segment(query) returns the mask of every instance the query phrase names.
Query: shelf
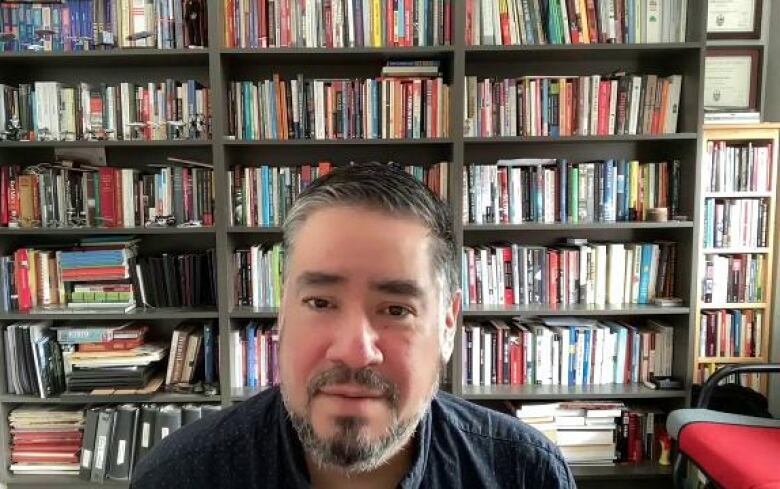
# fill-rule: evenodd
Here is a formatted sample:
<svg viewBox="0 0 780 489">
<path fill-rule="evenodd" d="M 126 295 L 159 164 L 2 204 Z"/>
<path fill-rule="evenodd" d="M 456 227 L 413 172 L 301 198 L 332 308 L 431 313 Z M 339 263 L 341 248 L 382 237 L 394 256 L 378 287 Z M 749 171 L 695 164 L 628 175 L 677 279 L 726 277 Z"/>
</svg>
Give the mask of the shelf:
<svg viewBox="0 0 780 489">
<path fill-rule="evenodd" d="M 768 198 L 772 197 L 772 192 L 744 191 L 736 191 L 734 192 L 703 192 L 703 198 Z"/>
<path fill-rule="evenodd" d="M 252 146 L 351 146 L 375 145 L 378 146 L 411 145 L 443 145 L 452 144 L 452 138 L 410 138 L 402 139 L 398 138 L 394 139 L 289 139 L 283 140 L 279 139 L 257 140 L 235 140 L 225 138 L 224 145 L 229 147 Z"/>
<path fill-rule="evenodd" d="M 613 466 L 570 466 L 571 470 L 574 476 L 577 480 L 600 479 L 641 479 L 661 477 L 664 478 L 670 478 L 673 470 L 672 465 L 664 466 L 649 461 L 635 464 L 628 463 L 616 464 Z"/>
<path fill-rule="evenodd" d="M 728 364 L 744 364 L 765 363 L 766 361 L 764 358 L 758 357 L 757 358 L 753 357 L 697 357 L 696 363 L 705 363 Z"/>
<path fill-rule="evenodd" d="M 466 46 L 464 49 L 467 54 L 474 56 L 487 53 L 517 53 L 542 52 L 571 52 L 583 55 L 598 52 L 630 52 L 635 53 L 658 52 L 667 54 L 671 51 L 690 50 L 697 50 L 702 48 L 702 44 L 695 42 L 678 42 L 676 43 L 601 43 L 575 44 L 516 45 L 502 45 L 498 46 L 492 45 Z"/>
<path fill-rule="evenodd" d="M 254 308 L 250 306 L 236 306 L 230 314 L 230 317 L 234 319 L 273 319 L 277 317 L 278 312 L 278 308 L 274 307 L 266 307 Z"/>
<path fill-rule="evenodd" d="M 271 387 L 259 387 L 257 388 L 243 387 L 241 388 L 233 388 L 231 391 L 231 400 L 235 402 L 244 401 L 253 396 L 270 388 Z"/>
<path fill-rule="evenodd" d="M 472 304 L 463 308 L 463 317 L 484 317 L 497 316 L 502 317 L 539 315 L 540 316 L 623 316 L 646 315 L 682 315 L 690 313 L 690 309 L 684 306 L 664 307 L 654 305 L 636 304 L 610 305 L 576 304 L 555 306 L 538 304 L 518 306 L 514 305 L 486 305 Z"/>
<path fill-rule="evenodd" d="M 560 143 L 581 143 L 585 142 L 596 143 L 634 142 L 649 141 L 697 140 L 697 133 L 674 133 L 672 134 L 648 135 L 623 135 L 601 136 L 567 136 L 563 137 L 541 136 L 508 136 L 486 137 L 463 137 L 464 144 L 511 144 L 534 143 L 547 143 L 551 142 Z"/>
<path fill-rule="evenodd" d="M 700 309 L 706 310 L 717 309 L 764 309 L 767 307 L 767 303 L 760 302 L 762 303 L 730 303 L 712 304 L 708 304 L 704 303 L 700 305 Z"/>
<path fill-rule="evenodd" d="M 770 252 L 770 249 L 765 247 L 731 247 L 727 248 L 706 248 L 702 250 L 702 254 L 765 254 Z"/>
<path fill-rule="evenodd" d="M 413 57 L 419 59 L 445 59 L 454 53 L 454 46 L 422 46 L 420 47 L 360 47 L 326 48 L 222 48 L 218 51 L 223 59 L 243 63 L 256 61 L 265 63 L 270 62 L 296 63 L 305 62 L 322 62 L 344 64 L 352 64 L 370 61 L 384 61 L 390 59 Z"/>
<path fill-rule="evenodd" d="M 0 313 L 0 320 L 38 320 L 42 319 L 61 320 L 80 320 L 93 319 L 97 320 L 118 319 L 152 320 L 157 319 L 213 319 L 219 317 L 215 307 L 204 307 L 202 308 L 138 308 L 126 313 L 110 312 L 85 312 L 76 309 L 72 312 L 60 311 L 50 313 L 37 311 Z"/>
<path fill-rule="evenodd" d="M 569 386 L 551 385 L 531 385 L 513 386 L 509 385 L 475 386 L 467 385 L 462 387 L 462 397 L 469 400 L 523 400 L 532 401 L 582 399 L 647 399 L 670 398 L 684 398 L 686 394 L 686 389 L 672 390 L 656 390 L 634 384 L 605 384 L 603 385 Z"/>
<path fill-rule="evenodd" d="M 56 236 L 109 235 L 167 235 L 190 234 L 214 234 L 216 231 L 214 226 L 202 226 L 200 227 L 154 227 L 110 228 L 78 227 L 62 228 L 16 228 L 0 227 L 0 236 Z"/>
<path fill-rule="evenodd" d="M 85 148 L 94 147 L 98 148 L 102 147 L 111 148 L 158 148 L 173 147 L 177 148 L 186 147 L 210 147 L 212 143 L 210 140 L 193 139 L 191 140 L 88 140 L 66 141 L 0 141 L 0 149 L 6 149 L 10 148 L 14 149 L 49 148 Z"/>
<path fill-rule="evenodd" d="M 120 481 L 106 480 L 101 483 L 94 483 L 81 479 L 77 476 L 59 475 L 11 475 L 4 481 L 6 484 L 19 485 L 28 485 L 36 487 L 66 488 L 71 489 L 81 488 L 88 489 L 92 489 L 104 487 L 112 488 L 128 488 L 130 485 L 130 481 Z"/>
<path fill-rule="evenodd" d="M 601 222 L 574 224 L 575 223 L 534 223 L 532 222 L 520 224 L 463 224 L 464 232 L 469 233 L 501 231 L 546 231 L 591 230 L 634 229 L 659 229 L 682 228 L 693 228 L 693 221 L 669 221 L 665 222 Z"/>
<path fill-rule="evenodd" d="M 221 402 L 220 395 L 208 396 L 196 394 L 185 394 L 158 392 L 151 394 L 124 394 L 94 395 L 86 393 L 70 393 L 55 397 L 41 399 L 37 396 L 27 395 L 22 396 L 9 394 L 0 395 L 0 402 L 12 404 L 70 404 L 107 403 L 144 403 L 148 402 L 157 403 L 206 403 Z"/>
<path fill-rule="evenodd" d="M 239 234 L 262 234 L 279 235 L 280 239 L 283 232 L 282 227 L 272 226 L 274 227 L 251 226 L 232 226 L 228 228 L 228 233 Z"/>
<path fill-rule="evenodd" d="M 52 66 L 72 68 L 77 67 L 90 68 L 94 67 L 139 66 L 180 66 L 197 65 L 208 66 L 209 53 L 208 49 L 172 49 L 135 48 L 131 49 L 123 49 L 53 52 L 34 52 L 30 51 L 4 52 L 0 53 L 0 66 L 17 65 L 27 66 L 44 63 L 48 66 Z"/>
</svg>

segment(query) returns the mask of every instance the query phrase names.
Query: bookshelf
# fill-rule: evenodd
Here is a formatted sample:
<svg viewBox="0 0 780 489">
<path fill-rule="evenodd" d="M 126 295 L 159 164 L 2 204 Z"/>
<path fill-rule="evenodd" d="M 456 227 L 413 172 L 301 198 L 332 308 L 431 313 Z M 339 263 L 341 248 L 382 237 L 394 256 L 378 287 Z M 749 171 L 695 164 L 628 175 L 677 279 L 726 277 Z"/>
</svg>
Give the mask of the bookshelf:
<svg viewBox="0 0 780 489">
<path fill-rule="evenodd" d="M 767 241 L 763 247 L 704 248 L 704 236 L 707 217 L 700 215 L 698 230 L 702 239 L 697 240 L 700 255 L 723 254 L 727 255 L 741 253 L 760 255 L 766 258 L 763 278 L 759 278 L 764 284 L 765 295 L 760 302 L 724 302 L 706 303 L 703 298 L 706 276 L 704 261 L 700 261 L 697 276 L 697 291 L 694 311 L 692 335 L 692 359 L 695 382 L 701 379 L 696 377 L 700 368 L 717 368 L 727 364 L 745 364 L 769 361 L 769 351 L 773 338 L 773 286 L 775 274 L 774 268 L 777 197 L 777 173 L 778 157 L 776 149 L 779 141 L 780 125 L 772 122 L 752 125 L 729 126 L 713 125 L 704 127 L 702 154 L 704 166 L 708 165 L 708 143 L 716 141 L 724 141 L 726 145 L 771 144 L 772 149 L 768 163 L 767 189 L 708 192 L 708 181 L 700 182 L 699 189 L 701 212 L 706 213 L 706 201 L 714 198 L 727 203 L 735 199 L 749 199 L 766 202 L 768 211 L 766 222 Z M 716 314 L 729 310 L 742 312 L 761 311 L 764 318 L 758 332 L 761 336 L 761 344 L 752 355 L 711 354 L 709 350 L 702 352 L 700 344 L 712 341 L 704 329 L 702 314 Z M 765 392 L 767 388 L 767 378 L 761 378 L 757 387 Z M 721 337 L 716 332 L 715 341 Z M 754 221 L 749 221 L 748 226 L 754 225 Z"/>
<path fill-rule="evenodd" d="M 215 225 L 207 228 L 62 229 L 0 229 L 0 254 L 29 243 L 66 243 L 78 236 L 132 234 L 142 238 L 141 249 L 164 250 L 217 248 L 218 304 L 212 308 L 138 310 L 127 314 L 52 314 L 0 313 L 0 325 L 22 319 L 142 319 L 165 335 L 182 319 L 217 319 L 220 349 L 220 395 L 216 397 L 160 393 L 146 396 L 71 397 L 61 396 L 50 399 L 8 395 L 0 375 L 0 439 L 9 440 L 7 420 L 9 410 L 22 403 L 220 402 L 224 407 L 247 398 L 256 390 L 231 388 L 231 331 L 252 319 L 274 320 L 276 308 L 234 307 L 232 255 L 236 247 L 281 241 L 281 228 L 229 226 L 228 172 L 233 165 L 269 164 L 290 166 L 325 158 L 337 165 L 353 160 L 451 161 L 448 185 L 458 247 L 501 240 L 545 245 L 568 236 L 621 241 L 670 239 L 678 242 L 677 295 L 683 298 L 683 306 L 663 307 L 648 305 L 541 307 L 468 306 L 460 318 L 488 318 L 543 315 L 622 318 L 658 317 L 675 326 L 673 373 L 687 381 L 683 390 L 657 391 L 633 385 L 586 386 L 577 389 L 552 386 L 509 387 L 462 386 L 462 350 L 456 347 L 451 364 L 452 393 L 477 402 L 582 399 L 613 399 L 682 407 L 688 401 L 697 310 L 696 281 L 690 278 L 698 266 L 698 219 L 702 113 L 701 100 L 705 28 L 705 2 L 689 0 L 687 40 L 681 43 L 633 45 L 615 44 L 520 46 L 466 46 L 463 36 L 455 35 L 451 46 L 388 48 L 225 48 L 221 2 L 208 2 L 209 48 L 193 50 L 132 50 L 65 53 L 0 53 L 0 82 L 14 83 L 48 79 L 70 82 L 86 79 L 109 82 L 194 78 L 208 86 L 213 94 L 211 141 L 132 141 L 0 142 L 0 155 L 4 162 L 24 164 L 54 159 L 54 148 L 101 148 L 112 165 L 137 167 L 175 155 L 213 161 L 215 174 Z M 261 79 L 279 72 L 286 80 L 300 72 L 307 76 L 376 76 L 384 62 L 391 59 L 439 59 L 445 80 L 450 86 L 450 137 L 422 139 L 240 141 L 227 137 L 227 86 L 232 80 Z M 569 158 L 578 160 L 616 158 L 656 161 L 671 157 L 681 159 L 683 182 L 696 182 L 697 191 L 683 194 L 680 207 L 687 221 L 570 224 L 475 225 L 462 223 L 463 168 L 468 164 L 491 164 L 501 157 Z M 605 73 L 620 70 L 684 75 L 679 125 L 677 134 L 551 137 L 463 137 L 464 76 L 489 77 Z M 590 481 L 669 478 L 670 469 L 651 463 L 574 469 L 577 480 Z M 8 446 L 0 445 L 0 481 L 12 487 L 97 487 L 67 476 L 19 476 L 8 473 Z M 465 32 L 465 12 L 462 2 L 453 2 L 452 33 Z M 107 487 L 128 487 L 128 483 L 105 482 Z M 462 330 L 459 326 L 455 345 L 462 345 Z"/>
</svg>

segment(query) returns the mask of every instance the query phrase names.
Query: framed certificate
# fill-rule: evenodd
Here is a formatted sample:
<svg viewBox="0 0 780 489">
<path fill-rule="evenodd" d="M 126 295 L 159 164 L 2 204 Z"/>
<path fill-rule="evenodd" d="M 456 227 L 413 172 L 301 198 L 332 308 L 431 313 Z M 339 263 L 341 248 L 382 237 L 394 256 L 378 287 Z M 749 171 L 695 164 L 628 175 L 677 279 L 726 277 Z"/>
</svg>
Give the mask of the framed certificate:
<svg viewBox="0 0 780 489">
<path fill-rule="evenodd" d="M 707 39 L 759 39 L 761 34 L 761 22 L 762 0 L 708 0 L 707 31 Z"/>
<path fill-rule="evenodd" d="M 705 58 L 704 107 L 706 111 L 755 111 L 759 109 L 760 93 L 761 48 L 727 49 L 715 49 L 711 48 L 707 50 Z"/>
</svg>

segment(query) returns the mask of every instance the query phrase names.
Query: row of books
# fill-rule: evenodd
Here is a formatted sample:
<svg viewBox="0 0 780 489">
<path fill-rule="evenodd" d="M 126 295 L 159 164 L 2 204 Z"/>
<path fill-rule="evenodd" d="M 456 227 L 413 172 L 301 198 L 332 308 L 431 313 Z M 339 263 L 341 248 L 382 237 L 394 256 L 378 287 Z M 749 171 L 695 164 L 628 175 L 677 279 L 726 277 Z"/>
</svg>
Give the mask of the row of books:
<svg viewBox="0 0 780 489">
<path fill-rule="evenodd" d="M 278 47 L 337 48 L 348 47 L 427 46 L 450 45 L 452 38 L 452 0 L 407 0 L 403 1 L 377 0 L 301 0 L 297 1 L 281 0 L 224 0 L 225 26 L 224 41 L 227 47 L 255 48 Z"/>
<path fill-rule="evenodd" d="M 75 247 L 52 249 L 20 248 L 11 255 L 0 257 L 0 311 L 35 311 L 41 313 L 56 313 L 81 310 L 126 312 L 136 307 L 185 307 L 216 305 L 216 262 L 214 249 L 203 252 L 164 253 L 160 256 L 137 257 L 136 241 L 112 241 L 85 238 Z"/>
<path fill-rule="evenodd" d="M 231 367 L 233 388 L 261 388 L 279 384 L 278 362 L 279 332 L 277 323 L 264 324 L 251 321 L 245 326 L 231 330 L 231 340 L 233 355 Z"/>
<path fill-rule="evenodd" d="M 196 80 L 178 81 L 169 79 L 163 82 L 106 84 L 74 83 L 69 84 L 52 81 L 40 81 L 16 85 L 0 84 L 0 124 L 8 140 L 26 140 L 67 141 L 89 139 L 124 140 L 156 140 L 209 139 L 211 131 L 210 91 Z"/>
<path fill-rule="evenodd" d="M 332 164 L 327 161 L 321 161 L 314 165 L 305 164 L 292 167 L 263 165 L 255 167 L 234 166 L 228 173 L 229 190 L 232 200 L 231 225 L 252 226 L 281 226 L 290 208 L 296 201 L 299 194 L 314 180 L 330 171 Z M 448 189 L 448 162 L 442 162 L 431 165 L 402 165 L 392 162 L 387 163 L 407 172 L 425 184 L 441 198 L 446 200 Z"/>
<path fill-rule="evenodd" d="M 528 45 L 561 44 L 686 42 L 687 0 L 475 0 L 466 0 L 466 42 L 470 45 Z"/>
<path fill-rule="evenodd" d="M 743 374 L 732 375 L 727 378 L 727 383 L 733 383 L 750 388 L 758 392 L 763 392 L 766 377 L 759 373 L 741 373 Z M 719 369 L 723 367 L 722 363 L 710 362 L 699 365 L 694 374 L 694 382 L 698 384 L 703 384 Z"/>
<path fill-rule="evenodd" d="M 74 475 L 79 473 L 79 453 L 83 442 L 84 416 L 83 409 L 57 406 L 23 406 L 12 409 L 8 416 L 10 445 L 10 472 L 16 475 Z"/>
<path fill-rule="evenodd" d="M 675 242 L 658 242 L 654 243 L 586 243 L 571 245 L 566 243 L 552 247 L 503 244 L 488 246 L 464 246 L 462 253 L 463 304 L 521 305 L 534 304 L 554 305 L 559 304 L 648 304 L 657 298 L 674 296 L 677 250 Z"/>
<path fill-rule="evenodd" d="M 652 376 L 670 375 L 673 355 L 673 328 L 661 322 L 649 319 L 642 327 L 623 322 L 563 317 L 517 318 L 507 321 L 496 319 L 480 323 L 466 322 L 464 326 L 463 353 L 464 385 L 574 385 L 635 384 L 649 381 Z"/>
<path fill-rule="evenodd" d="M 768 198 L 726 199 L 706 198 L 704 204 L 703 244 L 704 248 L 766 247 L 768 243 L 768 231 L 770 211 Z"/>
<path fill-rule="evenodd" d="M 732 254 L 728 255 L 706 254 L 704 258 L 704 275 L 702 291 L 702 299 L 705 304 L 754 303 L 766 301 L 768 293 L 765 289 L 765 279 L 767 272 L 767 256 L 763 254 Z"/>
<path fill-rule="evenodd" d="M 590 75 L 575 77 L 551 77 L 529 76 L 517 78 L 480 80 L 475 76 L 467 76 L 465 81 L 464 136 L 492 137 L 497 136 L 548 136 L 552 137 L 639 134 L 661 134 L 676 133 L 682 80 L 682 75 L 661 76 L 653 74 L 637 75 L 619 73 L 610 75 Z"/>
<path fill-rule="evenodd" d="M 449 88 L 441 77 L 429 78 L 317 79 L 304 80 L 302 75 L 285 82 L 275 74 L 272 80 L 230 82 L 228 89 L 229 98 L 228 111 L 229 134 L 241 140 L 286 139 L 368 139 L 446 137 L 449 133 Z"/>
<path fill-rule="evenodd" d="M 284 254 L 284 249 L 281 243 L 270 245 L 256 245 L 242 249 L 237 249 L 233 256 L 235 305 L 241 306 L 264 307 L 278 307 L 281 302 Z"/>
<path fill-rule="evenodd" d="M 0 167 L 0 226 L 56 228 L 69 227 L 95 227 L 128 228 L 153 225 L 184 225 L 191 224 L 212 225 L 214 212 L 213 169 L 198 167 L 166 166 L 139 171 L 133 168 L 78 166 L 61 162 L 51 164 L 43 163 L 30 167 L 8 165 Z"/>
<path fill-rule="evenodd" d="M 559 403 L 539 404 L 524 404 L 514 412 L 517 417 L 541 432 L 558 445 L 567 463 L 574 466 L 612 465 L 616 463 L 638 463 L 644 461 L 660 462 L 663 456 L 669 464 L 671 440 L 665 429 L 665 413 L 657 409 L 632 408 L 615 401 L 567 401 Z"/>
<path fill-rule="evenodd" d="M 707 144 L 703 167 L 704 173 L 705 191 L 712 192 L 765 192 L 772 189 L 772 169 L 773 146 L 770 142 L 762 143 L 738 143 L 730 141 L 718 141 L 708 140 Z"/>
<path fill-rule="evenodd" d="M 463 197 L 464 222 L 479 224 L 495 223 L 506 224 L 520 224 L 528 222 L 549 223 L 581 223 L 648 220 L 648 209 L 665 208 L 669 218 L 679 215 L 680 197 L 680 160 L 642 163 L 638 161 L 616 160 L 585 162 L 570 162 L 565 159 L 519 159 L 499 160 L 495 165 L 468 165 L 464 168 Z"/>
<path fill-rule="evenodd" d="M 4 2 L 0 7 L 0 25 L 6 35 L 0 46 L 0 51 L 79 51 L 101 49 L 144 47 L 167 49 L 207 46 L 207 14 L 205 1 L 162 0 L 68 0 L 60 2 Z"/>
<path fill-rule="evenodd" d="M 702 311 L 700 318 L 699 341 L 699 357 L 718 357 L 740 358 L 761 357 L 763 345 L 762 331 L 764 323 L 764 310 L 732 310 Z"/>
</svg>

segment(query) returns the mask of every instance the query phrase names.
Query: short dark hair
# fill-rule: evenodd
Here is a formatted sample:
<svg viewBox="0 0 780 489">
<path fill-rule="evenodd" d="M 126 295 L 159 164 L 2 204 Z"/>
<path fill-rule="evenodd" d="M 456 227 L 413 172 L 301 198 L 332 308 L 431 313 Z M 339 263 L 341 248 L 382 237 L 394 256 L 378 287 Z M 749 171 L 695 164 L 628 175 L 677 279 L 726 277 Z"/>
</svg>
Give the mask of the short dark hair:
<svg viewBox="0 0 780 489">
<path fill-rule="evenodd" d="M 445 297 L 450 298 L 459 288 L 457 248 L 453 228 L 452 216 L 449 206 L 420 181 L 396 166 L 374 162 L 369 162 L 337 167 L 315 181 L 300 194 L 289 212 L 283 225 L 285 249 L 291 250 L 294 243 L 296 231 L 311 213 L 320 208 L 335 205 L 354 205 L 417 218 L 429 230 L 434 242 L 432 249 L 432 263 L 434 272 L 439 273 Z"/>
</svg>

